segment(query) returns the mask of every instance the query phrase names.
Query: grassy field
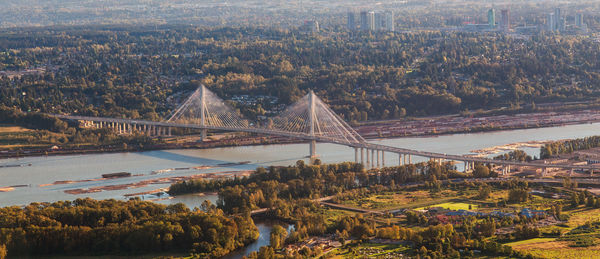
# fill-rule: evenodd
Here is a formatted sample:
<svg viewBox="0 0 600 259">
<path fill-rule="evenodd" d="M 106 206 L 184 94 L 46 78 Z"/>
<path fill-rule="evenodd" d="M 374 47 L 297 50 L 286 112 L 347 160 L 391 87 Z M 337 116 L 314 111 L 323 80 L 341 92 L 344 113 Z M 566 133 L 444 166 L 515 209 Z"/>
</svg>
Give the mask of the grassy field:
<svg viewBox="0 0 600 259">
<path fill-rule="evenodd" d="M 478 209 L 479 206 L 475 204 L 466 203 L 460 202 L 445 202 L 447 203 L 434 204 L 426 207 L 417 208 L 418 210 L 423 209 L 431 207 L 440 207 L 451 210 L 474 210 Z M 471 208 L 468 207 L 472 206 L 471 207 Z"/>
<path fill-rule="evenodd" d="M 584 224 L 587 222 L 600 220 L 600 209 L 593 209 L 579 208 L 568 212 L 570 216 L 569 220 L 567 224 L 569 227 L 573 228 Z"/>
<path fill-rule="evenodd" d="M 13 125 L 0 124 L 0 147 L 4 149 L 12 149 L 26 147 L 35 147 L 40 145 L 31 144 L 36 138 L 36 132 L 25 128 Z"/>
<path fill-rule="evenodd" d="M 27 132 L 31 132 L 32 130 L 24 128 L 19 126 L 4 124 L 0 124 L 0 133 L 18 133 Z"/>
<path fill-rule="evenodd" d="M 327 258 L 334 258 L 338 259 L 349 258 L 386 258 L 386 256 L 396 256 L 405 255 L 411 252 L 409 248 L 405 246 L 396 244 L 383 244 L 365 243 L 355 246 L 348 246 L 350 247 L 336 249 L 330 252 L 327 256 Z"/>
<path fill-rule="evenodd" d="M 326 209 L 320 211 L 320 212 L 324 217 L 326 221 L 327 224 L 331 224 L 336 221 L 341 217 L 348 215 L 355 215 L 356 213 L 348 211 L 336 209 L 328 208 Z"/>
<path fill-rule="evenodd" d="M 587 248 L 570 247 L 568 241 L 558 241 L 553 238 L 537 238 L 533 239 L 515 242 L 507 244 L 513 247 L 513 249 L 529 253 L 536 257 L 545 258 L 600 258 L 600 246 L 586 247 Z"/>
<path fill-rule="evenodd" d="M 420 207 L 438 203 L 443 203 L 451 200 L 457 197 L 457 192 L 450 190 L 446 190 L 440 193 L 432 194 L 428 191 L 420 190 L 419 191 L 405 192 L 390 192 L 378 194 L 355 200 L 347 200 L 341 204 L 364 209 L 379 210 Z"/>
<path fill-rule="evenodd" d="M 509 243 L 505 244 L 514 247 L 539 243 L 551 242 L 556 240 L 556 238 L 535 238 L 533 239 L 525 240 Z"/>
</svg>

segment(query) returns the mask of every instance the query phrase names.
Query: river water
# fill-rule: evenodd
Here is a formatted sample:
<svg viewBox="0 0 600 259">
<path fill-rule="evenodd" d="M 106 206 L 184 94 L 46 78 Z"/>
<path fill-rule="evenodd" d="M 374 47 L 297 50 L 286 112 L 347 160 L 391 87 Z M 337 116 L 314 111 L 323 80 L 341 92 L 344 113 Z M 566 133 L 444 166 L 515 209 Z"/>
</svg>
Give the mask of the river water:
<svg viewBox="0 0 600 259">
<path fill-rule="evenodd" d="M 0 168 L 0 187 L 26 185 L 26 187 L 15 187 L 13 192 L 0 192 L 0 207 L 15 205 L 23 205 L 33 202 L 49 202 L 89 197 L 96 199 L 106 199 L 110 198 L 126 200 L 125 194 L 155 190 L 161 188 L 167 188 L 169 184 L 151 184 L 139 188 L 74 195 L 65 193 L 64 190 L 81 189 L 102 186 L 136 183 L 141 181 L 169 177 L 190 175 L 214 172 L 250 170 L 260 166 L 281 165 L 291 165 L 301 158 L 305 160 L 308 153 L 308 144 L 285 144 L 281 145 L 271 145 L 201 149 L 167 150 L 127 153 L 117 153 L 37 157 L 30 157 L 15 159 L 1 159 L 0 165 L 24 165 L 20 167 L 8 167 Z M 406 148 L 450 154 L 468 154 L 472 150 L 518 142 L 575 138 L 599 134 L 600 124 L 582 124 L 545 128 L 448 135 L 433 137 L 418 137 L 372 140 L 370 142 Z M 354 160 L 354 150 L 348 147 L 331 144 L 317 144 L 317 152 L 323 162 L 330 163 Z M 217 197 L 211 196 L 186 195 L 159 202 L 167 204 L 182 202 L 193 208 L 200 205 L 203 200 L 208 199 L 215 202 Z M 77 181 L 101 178 L 102 173 L 129 172 L 138 176 L 100 181 L 79 182 L 70 184 L 48 185 L 58 181 Z M 154 171 L 171 168 L 185 168 L 206 165 L 216 165 L 250 160 L 248 164 L 227 166 L 203 170 L 178 170 L 160 174 L 150 174 Z M 387 165 L 398 165 L 398 156 L 387 152 L 385 159 Z M 539 155 L 539 149 L 527 148 L 524 150 L 533 155 Z M 425 159 L 413 157 L 413 162 Z M 144 198 L 157 198 L 146 195 Z"/>
</svg>

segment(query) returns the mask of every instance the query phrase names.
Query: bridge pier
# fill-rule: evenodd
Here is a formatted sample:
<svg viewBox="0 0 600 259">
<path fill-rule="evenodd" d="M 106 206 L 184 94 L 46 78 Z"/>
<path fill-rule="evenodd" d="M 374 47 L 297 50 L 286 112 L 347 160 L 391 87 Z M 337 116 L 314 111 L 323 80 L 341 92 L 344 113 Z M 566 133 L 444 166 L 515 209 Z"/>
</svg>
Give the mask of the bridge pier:
<svg viewBox="0 0 600 259">
<path fill-rule="evenodd" d="M 207 131 L 206 129 L 202 129 L 201 132 L 201 140 L 204 141 L 206 140 L 207 136 Z"/>
<path fill-rule="evenodd" d="M 171 132 L 172 128 L 170 127 L 168 127 L 168 136 L 172 136 L 172 130 Z"/>
<path fill-rule="evenodd" d="M 370 161 L 369 150 L 370 149 L 366 148 L 366 168 L 369 168 L 370 166 Z"/>
<path fill-rule="evenodd" d="M 382 154 L 382 167 L 385 167 L 385 153 L 382 149 L 381 154 L 382 152 L 381 156 Z"/>
<path fill-rule="evenodd" d="M 358 163 L 359 161 L 359 153 L 358 148 L 355 147 L 354 149 L 355 153 L 355 163 Z"/>
<path fill-rule="evenodd" d="M 402 158 L 403 160 L 403 156 L 401 153 L 397 155 L 400 157 L 398 157 L 399 159 L 399 166 L 403 166 L 403 162 Z"/>
<path fill-rule="evenodd" d="M 374 168 L 375 166 L 375 160 L 374 162 L 375 158 L 375 150 L 372 149 L 371 152 L 371 168 Z"/>
<path fill-rule="evenodd" d="M 364 148 L 360 148 L 360 162 L 363 166 L 365 165 L 364 162 Z"/>
<path fill-rule="evenodd" d="M 411 164 L 412 164 L 411 154 L 408 154 L 408 163 Z"/>
<path fill-rule="evenodd" d="M 376 154 L 377 160 L 376 164 L 377 168 L 380 168 L 380 150 L 376 150 Z"/>
<path fill-rule="evenodd" d="M 309 150 L 310 154 L 309 155 L 310 159 L 310 163 L 313 165 L 317 157 L 316 152 L 316 140 L 311 140 L 309 144 Z"/>
</svg>

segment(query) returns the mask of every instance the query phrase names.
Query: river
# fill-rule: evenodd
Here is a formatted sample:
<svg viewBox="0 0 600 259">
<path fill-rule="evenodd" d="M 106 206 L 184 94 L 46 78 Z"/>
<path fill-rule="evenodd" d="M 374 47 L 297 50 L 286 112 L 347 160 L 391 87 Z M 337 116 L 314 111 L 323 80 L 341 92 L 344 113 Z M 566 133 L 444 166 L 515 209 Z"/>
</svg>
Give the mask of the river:
<svg viewBox="0 0 600 259">
<path fill-rule="evenodd" d="M 77 195 L 64 193 L 65 190 L 82 189 L 93 187 L 134 183 L 142 181 L 168 177 L 228 171 L 252 170 L 259 166 L 282 165 L 290 165 L 301 159 L 305 160 L 308 153 L 308 144 L 284 144 L 276 145 L 233 147 L 206 149 L 164 150 L 143 152 L 33 157 L 0 160 L 0 188 L 8 186 L 25 185 L 25 187 L 15 187 L 13 191 L 0 193 L 0 207 L 14 205 L 23 205 L 33 202 L 49 202 L 87 197 L 98 199 L 112 198 L 126 201 L 125 194 L 135 193 L 154 190 L 160 188 L 167 188 L 169 184 L 149 184 L 140 188 L 108 191 Z M 471 150 L 519 142 L 529 141 L 554 140 L 583 137 L 598 134 L 600 123 L 544 128 L 447 135 L 432 137 L 417 137 L 370 140 L 375 143 L 420 150 L 451 154 L 469 154 Z M 317 152 L 324 163 L 331 163 L 354 160 L 354 150 L 348 147 L 331 144 L 317 144 Z M 191 207 L 199 206 L 203 200 L 208 199 L 215 203 L 216 197 L 210 196 L 187 195 L 159 202 L 167 204 L 182 202 Z M 102 173 L 131 172 L 133 177 L 96 181 L 79 182 L 67 184 L 49 185 L 57 181 L 76 181 L 98 179 Z M 251 161 L 247 164 L 226 166 L 202 170 L 176 170 L 166 173 L 154 174 L 150 172 L 171 168 L 186 168 L 204 165 L 215 165 L 243 161 Z M 398 156 L 388 152 L 386 156 L 386 165 L 398 165 Z M 533 155 L 539 155 L 539 149 L 525 148 L 524 150 Z M 1 167 L 6 165 L 24 165 L 21 167 Z M 425 159 L 413 157 L 413 162 Z M 143 198 L 157 198 L 148 196 Z"/>
</svg>

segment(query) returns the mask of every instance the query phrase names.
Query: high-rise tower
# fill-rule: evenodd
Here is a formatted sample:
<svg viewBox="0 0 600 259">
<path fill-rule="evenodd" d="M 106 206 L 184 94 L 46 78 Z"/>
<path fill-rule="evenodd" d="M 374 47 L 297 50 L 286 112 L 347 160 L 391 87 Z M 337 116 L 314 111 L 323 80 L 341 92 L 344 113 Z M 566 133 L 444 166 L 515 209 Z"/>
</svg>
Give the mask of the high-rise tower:
<svg viewBox="0 0 600 259">
<path fill-rule="evenodd" d="M 495 9 L 491 8 L 493 9 L 489 9 L 488 14 L 488 24 L 490 28 L 490 29 L 494 29 L 496 24 L 495 15 Z"/>
<path fill-rule="evenodd" d="M 510 20 L 510 10 L 508 9 L 504 9 L 502 10 L 501 11 L 501 24 L 502 30 L 506 31 L 505 32 L 509 31 L 511 27 Z"/>
<path fill-rule="evenodd" d="M 347 28 L 350 30 L 355 30 L 356 28 L 356 22 L 355 13 L 353 12 L 348 12 L 347 15 Z"/>
</svg>

